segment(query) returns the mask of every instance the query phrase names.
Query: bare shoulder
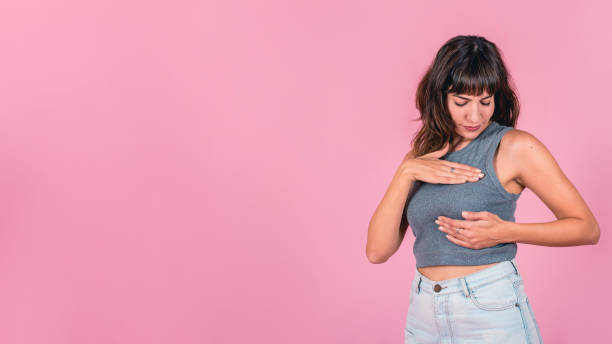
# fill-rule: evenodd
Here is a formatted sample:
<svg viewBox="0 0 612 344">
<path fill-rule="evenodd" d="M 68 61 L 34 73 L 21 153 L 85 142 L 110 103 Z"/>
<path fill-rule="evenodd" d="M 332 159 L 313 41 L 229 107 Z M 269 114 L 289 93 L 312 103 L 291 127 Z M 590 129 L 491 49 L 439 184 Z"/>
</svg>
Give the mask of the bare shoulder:
<svg viewBox="0 0 612 344">
<path fill-rule="evenodd" d="M 511 162 L 512 175 L 515 176 L 517 181 L 524 186 L 527 184 L 519 178 L 528 170 L 533 171 L 534 166 L 545 170 L 558 169 L 557 163 L 549 150 L 534 134 L 522 129 L 513 128 L 503 136 L 499 146 L 500 155 L 504 156 L 505 160 Z"/>
<path fill-rule="evenodd" d="M 504 135 L 500 141 L 499 150 L 503 151 L 504 155 L 514 160 L 522 157 L 525 158 L 525 154 L 532 155 L 546 155 L 550 153 L 544 144 L 534 135 L 526 130 L 513 128 Z"/>
<path fill-rule="evenodd" d="M 506 140 L 504 149 L 513 166 L 518 172 L 517 182 L 529 189 L 539 198 L 540 198 L 558 219 L 570 217 L 584 219 L 593 224 L 592 226 L 597 228 L 597 239 L 592 241 L 596 242 L 599 238 L 599 227 L 591 211 L 577 189 L 565 174 L 547 147 L 532 134 L 524 130 L 514 129 L 508 131 L 501 140 Z M 591 236 L 593 232 L 589 231 L 587 235 Z"/>
</svg>

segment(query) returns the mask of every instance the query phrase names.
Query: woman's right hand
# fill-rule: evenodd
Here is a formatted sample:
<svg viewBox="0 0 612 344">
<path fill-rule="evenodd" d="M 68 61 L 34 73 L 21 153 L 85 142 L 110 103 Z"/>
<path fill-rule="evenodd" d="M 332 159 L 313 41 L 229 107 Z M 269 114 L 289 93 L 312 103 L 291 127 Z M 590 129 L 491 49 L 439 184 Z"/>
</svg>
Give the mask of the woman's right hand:
<svg viewBox="0 0 612 344">
<path fill-rule="evenodd" d="M 475 182 L 485 175 L 477 168 L 469 165 L 438 159 L 447 153 L 449 146 L 448 142 L 442 149 L 417 157 L 407 154 L 402 163 L 403 172 L 410 176 L 414 180 L 418 180 L 429 183 L 438 184 L 458 184 L 470 181 Z M 451 173 L 451 167 L 454 167 L 454 171 Z"/>
</svg>

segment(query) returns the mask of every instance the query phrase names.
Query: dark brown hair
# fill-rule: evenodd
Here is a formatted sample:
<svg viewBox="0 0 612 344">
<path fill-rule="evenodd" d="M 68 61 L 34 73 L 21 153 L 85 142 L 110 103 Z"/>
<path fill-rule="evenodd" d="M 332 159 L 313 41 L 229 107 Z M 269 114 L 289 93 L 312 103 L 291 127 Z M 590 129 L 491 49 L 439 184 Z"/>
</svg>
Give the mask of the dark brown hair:
<svg viewBox="0 0 612 344">
<path fill-rule="evenodd" d="M 482 37 L 470 35 L 466 36 L 460 35 L 450 39 L 441 47 L 431 65 L 418 85 L 416 96 L 416 106 L 420 113 L 420 118 L 414 119 L 423 121 L 423 125 L 411 142 L 413 150 L 417 157 L 443 148 L 446 143 L 453 143 L 456 136 L 454 123 L 447 108 L 447 96 L 449 92 L 478 96 L 486 90 L 488 94 L 494 94 L 494 111 L 491 120 L 503 125 L 515 127 L 520 109 L 518 98 L 515 93 L 509 75 L 496 45 Z"/>
</svg>

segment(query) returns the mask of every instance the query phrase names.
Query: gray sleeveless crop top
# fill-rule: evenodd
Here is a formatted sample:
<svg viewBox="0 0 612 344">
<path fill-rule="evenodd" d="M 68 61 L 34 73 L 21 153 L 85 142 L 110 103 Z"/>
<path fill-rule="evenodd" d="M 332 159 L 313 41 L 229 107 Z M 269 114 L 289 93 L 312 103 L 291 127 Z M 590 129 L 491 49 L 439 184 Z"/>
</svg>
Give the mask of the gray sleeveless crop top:
<svg viewBox="0 0 612 344">
<path fill-rule="evenodd" d="M 507 192 L 498 179 L 493 167 L 493 157 L 503 135 L 513 128 L 491 121 L 489 125 L 474 139 L 466 146 L 460 150 L 448 153 L 439 159 L 463 163 L 481 169 L 485 176 L 474 182 L 470 181 L 458 184 L 432 184 L 417 180 L 414 185 L 414 193 L 404 210 L 409 224 L 416 239 L 413 248 L 417 267 L 440 265 L 482 265 L 513 259 L 516 255 L 517 247 L 516 243 L 502 243 L 494 246 L 476 250 L 455 244 L 446 238 L 446 233 L 438 229 L 438 225 L 434 222 L 438 216 L 445 216 L 454 219 L 467 220 L 461 216 L 461 211 L 486 211 L 496 214 L 503 220 L 515 222 L 516 201 L 522 193 L 516 194 Z"/>
</svg>

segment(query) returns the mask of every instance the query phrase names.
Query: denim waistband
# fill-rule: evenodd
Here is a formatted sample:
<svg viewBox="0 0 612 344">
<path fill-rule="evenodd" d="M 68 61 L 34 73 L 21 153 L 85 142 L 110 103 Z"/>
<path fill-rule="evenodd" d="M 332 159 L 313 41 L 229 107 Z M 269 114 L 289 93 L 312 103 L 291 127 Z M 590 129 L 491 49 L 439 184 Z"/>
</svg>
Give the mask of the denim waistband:
<svg viewBox="0 0 612 344">
<path fill-rule="evenodd" d="M 468 293 L 467 287 L 476 287 L 505 277 L 511 274 L 516 274 L 520 276 L 516 263 L 516 258 L 509 260 L 503 261 L 479 271 L 474 272 L 464 276 L 446 280 L 436 281 L 430 279 L 421 274 L 416 268 L 414 281 L 416 284 L 415 288 L 417 293 L 423 291 L 430 294 L 439 295 L 444 295 L 459 292 Z M 440 285 L 441 289 L 438 293 L 433 290 L 435 285 Z"/>
</svg>

